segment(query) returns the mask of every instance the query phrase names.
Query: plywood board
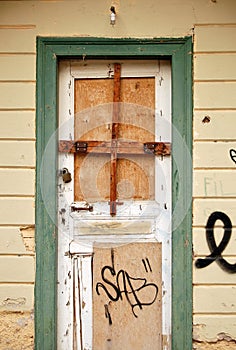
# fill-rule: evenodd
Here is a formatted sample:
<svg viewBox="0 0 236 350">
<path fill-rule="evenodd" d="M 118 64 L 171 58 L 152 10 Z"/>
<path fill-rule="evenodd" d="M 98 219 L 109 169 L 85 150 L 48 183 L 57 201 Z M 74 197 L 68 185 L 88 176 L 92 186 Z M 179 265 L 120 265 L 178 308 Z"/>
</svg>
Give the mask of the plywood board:
<svg viewBox="0 0 236 350">
<path fill-rule="evenodd" d="M 134 243 L 112 248 L 100 248 L 98 247 L 94 249 L 93 269 L 93 348 L 97 350 L 103 350 L 107 349 L 118 350 L 122 349 L 131 350 L 153 350 L 154 343 L 156 350 L 162 350 L 161 338 L 162 328 L 162 310 L 161 306 L 162 296 L 162 279 L 161 275 L 162 263 L 161 243 Z"/>
<path fill-rule="evenodd" d="M 75 130 L 74 134 L 75 140 L 111 141 L 112 133 L 112 119 L 114 79 L 79 79 L 75 80 Z M 119 140 L 146 142 L 151 142 L 155 140 L 155 115 L 154 111 L 155 95 L 155 78 L 121 78 L 121 94 L 120 98 L 121 102 L 119 110 L 118 131 L 117 136 Z M 141 200 L 154 199 L 155 192 L 154 185 L 154 157 L 150 157 L 145 155 L 123 155 L 119 154 L 117 161 L 117 199 L 122 200 Z M 110 155 L 90 155 L 77 154 L 75 157 L 75 200 L 80 202 L 84 200 L 88 202 L 109 200 L 110 196 Z"/>
</svg>

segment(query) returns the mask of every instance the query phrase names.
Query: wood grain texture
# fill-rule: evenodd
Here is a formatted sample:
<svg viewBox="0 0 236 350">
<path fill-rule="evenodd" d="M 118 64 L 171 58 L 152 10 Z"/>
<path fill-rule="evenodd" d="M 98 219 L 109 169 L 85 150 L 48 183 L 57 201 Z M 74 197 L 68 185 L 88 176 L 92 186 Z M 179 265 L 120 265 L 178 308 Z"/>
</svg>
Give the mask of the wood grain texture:
<svg viewBox="0 0 236 350">
<path fill-rule="evenodd" d="M 112 112 L 113 90 L 113 79 L 78 79 L 75 83 L 75 111 L 76 115 L 75 130 L 75 139 L 109 141 L 112 136 Z M 117 129 L 117 136 L 118 140 L 136 141 L 143 142 L 150 142 L 154 140 L 155 120 L 153 117 L 153 112 L 155 97 L 154 93 L 155 89 L 153 78 L 123 78 L 121 81 L 121 88 L 120 99 L 122 103 L 119 108 L 119 126 Z M 147 156 L 129 156 L 119 157 L 116 167 L 117 181 L 117 198 L 121 200 L 124 199 L 153 199 L 155 191 L 154 188 L 154 159 Z M 110 187 L 103 184 L 109 184 L 111 173 L 109 167 L 109 156 L 104 156 L 96 157 L 92 155 L 87 156 L 83 155 L 75 155 L 75 200 L 108 200 L 110 197 Z M 137 109 L 137 104 L 145 106 Z M 100 114 L 96 122 L 96 113 Z M 145 120 L 144 125 L 140 122 Z M 94 176 L 88 175 L 91 172 Z M 101 107 L 105 103 L 104 109 Z M 129 103 L 128 107 L 124 106 Z M 130 110 L 130 114 L 126 112 Z"/>
<path fill-rule="evenodd" d="M 94 289 L 93 306 L 94 310 L 93 323 L 93 345 L 95 349 L 100 350 L 109 348 L 116 349 L 138 350 L 145 349 L 152 350 L 154 343 L 157 350 L 162 350 L 161 323 L 161 243 L 134 243 L 112 249 L 107 249 L 95 248 L 93 264 L 93 283 Z M 122 292 L 121 297 L 115 302 L 110 299 L 105 291 L 101 286 L 96 290 L 97 283 L 104 282 L 102 280 L 101 271 L 104 266 L 110 266 L 114 268 L 115 273 L 114 277 L 106 270 L 106 277 L 118 286 Z M 104 283 L 113 297 L 117 297 L 115 291 L 109 284 Z M 138 306 L 139 301 L 145 304 Z M 132 279 L 127 279 L 127 273 Z M 127 298 L 124 292 L 127 288 Z M 155 286 L 159 287 L 156 295 L 157 290 Z M 143 262 L 145 260 L 146 268 Z M 131 305 L 129 304 L 128 299 L 130 300 Z"/>
</svg>

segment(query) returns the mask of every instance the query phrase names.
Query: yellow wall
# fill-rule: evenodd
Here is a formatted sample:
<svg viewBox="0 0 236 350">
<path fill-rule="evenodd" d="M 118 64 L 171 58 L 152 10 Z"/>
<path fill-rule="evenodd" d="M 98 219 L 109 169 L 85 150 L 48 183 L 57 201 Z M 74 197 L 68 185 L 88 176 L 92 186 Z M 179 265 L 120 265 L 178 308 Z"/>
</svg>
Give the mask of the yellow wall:
<svg viewBox="0 0 236 350">
<path fill-rule="evenodd" d="M 205 225 L 210 214 L 215 211 L 220 211 L 228 215 L 234 226 L 236 222 L 236 181 L 235 164 L 228 153 L 230 149 L 236 150 L 236 68 L 236 0 L 230 0 L 135 0 L 97 1 L 93 0 L 27 1 L 0 1 L 0 312 L 0 331 L 2 335 L 0 341 L 0 349 L 23 349 L 23 345 L 33 349 L 33 313 L 34 261 L 33 231 L 34 219 L 35 138 L 36 36 L 62 36 L 127 37 L 179 37 L 192 35 L 194 42 L 194 121 L 193 158 L 194 174 L 193 191 L 194 195 L 193 208 L 193 238 L 194 260 L 209 254 L 205 233 Z M 236 284 L 235 275 L 224 270 L 214 262 L 205 269 L 198 269 L 193 265 L 194 349 L 222 349 L 235 347 L 236 331 Z M 233 227 L 232 237 L 224 253 L 225 260 L 236 263 L 236 231 Z M 116 26 L 112 27 L 109 23 L 109 9 L 113 3 L 118 11 Z M 215 230 L 219 242 L 222 236 L 223 228 Z M 208 122 L 202 122 L 206 116 Z"/>
</svg>

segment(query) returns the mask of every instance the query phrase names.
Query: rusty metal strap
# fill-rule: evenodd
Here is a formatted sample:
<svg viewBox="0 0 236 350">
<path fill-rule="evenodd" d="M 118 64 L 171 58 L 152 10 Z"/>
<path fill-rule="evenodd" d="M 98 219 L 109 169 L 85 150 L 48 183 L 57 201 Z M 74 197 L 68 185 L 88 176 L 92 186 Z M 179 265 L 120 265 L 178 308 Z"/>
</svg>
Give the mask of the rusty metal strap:
<svg viewBox="0 0 236 350">
<path fill-rule="evenodd" d="M 79 153 L 86 154 L 90 153 L 95 154 L 110 154 L 112 149 L 116 148 L 116 154 L 130 154 L 140 155 L 144 154 L 149 155 L 156 155 L 167 156 L 171 154 L 171 144 L 167 142 L 149 142 L 143 143 L 132 141 L 123 141 L 117 140 L 115 145 L 110 141 L 76 141 L 78 142 L 62 140 L 59 143 L 59 152 L 64 153 Z"/>
</svg>

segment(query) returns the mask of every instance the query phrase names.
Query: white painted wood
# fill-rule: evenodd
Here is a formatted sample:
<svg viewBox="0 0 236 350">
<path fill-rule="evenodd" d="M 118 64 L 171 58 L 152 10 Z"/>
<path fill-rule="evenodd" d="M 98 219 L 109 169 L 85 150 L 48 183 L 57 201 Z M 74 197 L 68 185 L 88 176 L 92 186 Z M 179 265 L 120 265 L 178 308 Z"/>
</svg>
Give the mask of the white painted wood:
<svg viewBox="0 0 236 350">
<path fill-rule="evenodd" d="M 195 228 L 193 230 L 193 250 L 194 256 L 200 257 L 199 256 L 203 257 L 209 255 L 210 253 L 209 248 L 207 244 L 206 234 L 206 230 L 205 227 Z M 233 226 L 230 240 L 228 244 L 224 250 L 222 256 L 225 257 L 232 256 L 230 257 L 235 256 L 236 236 L 236 230 Z M 223 230 L 224 224 L 219 220 L 215 223 L 214 234 L 217 246 L 220 243 L 223 237 L 224 233 L 224 228 Z M 225 274 L 227 279 L 231 276 L 229 274 Z M 235 274 L 231 275 L 235 278 Z M 213 277 L 214 279 L 214 275 L 213 273 Z M 235 261 L 236 263 L 236 258 Z"/>
<path fill-rule="evenodd" d="M 234 340 L 236 336 L 235 318 L 235 314 L 229 315 L 221 315 L 223 314 L 217 315 L 202 315 L 196 314 L 193 318 L 193 339 L 203 341 L 210 341 L 214 342 L 220 339 L 225 335 L 229 339 L 232 337 Z"/>
<path fill-rule="evenodd" d="M 211 298 L 211 292 L 212 288 L 216 288 L 218 286 L 225 287 L 229 285 L 235 285 L 235 273 L 229 273 L 225 271 L 215 262 L 208 266 L 202 269 L 199 269 L 195 267 L 196 258 L 194 258 L 193 276 L 193 283 L 194 285 L 193 290 L 195 290 L 199 285 L 205 288 L 206 295 L 203 297 L 207 300 Z M 236 264 L 236 256 L 228 256 L 223 252 L 222 256 L 228 263 L 232 264 Z M 200 303 L 201 301 L 197 300 L 202 298 L 202 296 L 194 292 L 195 294 L 195 303 Z M 204 309 L 202 312 L 208 313 L 214 312 L 214 308 L 212 309 L 206 308 L 204 312 Z M 215 292 L 216 296 L 219 295 L 219 297 L 223 294 L 220 288 L 219 290 Z M 206 251 L 206 255 L 202 255 L 201 258 L 205 258 L 205 257 L 210 254 L 209 248 L 207 253 Z M 230 241 L 229 245 L 235 245 L 235 239 L 233 243 Z M 227 297 L 225 294 L 225 298 L 227 302 Z M 235 250 L 234 253 L 235 255 Z"/>
<path fill-rule="evenodd" d="M 13 29 L 4 29 L 0 28 L 0 34 L 1 38 L 0 43 L 0 52 L 7 53 L 16 53 L 20 52 L 27 53 L 36 53 L 35 36 L 36 38 L 37 32 L 33 29 L 20 29 L 22 30 L 11 28 Z"/>
<path fill-rule="evenodd" d="M 21 254 L 26 253 L 26 251 L 21 234 L 20 229 L 19 227 L 9 226 L 5 226 L 7 227 L 0 227 L 0 254 Z"/>
<path fill-rule="evenodd" d="M 4 256 L 0 256 L 0 283 L 21 282 L 21 283 L 28 282 L 26 283 L 32 282 L 33 284 L 34 280 L 34 276 L 35 274 L 34 267 L 34 257 L 30 256 L 6 256 L 2 255 Z"/>
<path fill-rule="evenodd" d="M 0 169 L 0 191 L 1 195 L 15 195 L 20 196 L 18 195 L 27 196 L 34 196 L 35 188 L 35 173 L 34 169 L 9 169 L 3 168 L 5 169 Z"/>
<path fill-rule="evenodd" d="M 76 345 L 78 349 L 83 348 L 92 349 L 92 333 L 87 330 L 92 330 L 92 289 L 87 287 L 92 284 L 91 271 L 91 256 L 93 249 L 93 241 L 111 245 L 123 244 L 133 241 L 157 241 L 162 242 L 163 250 L 162 270 L 163 280 L 163 288 L 162 303 L 163 311 L 162 332 L 170 345 L 171 323 L 171 227 L 170 223 L 171 209 L 170 167 L 171 160 L 156 159 L 156 196 L 155 201 L 124 201 L 123 205 L 117 207 L 117 216 L 111 220 L 108 203 L 90 203 L 94 207 L 92 212 L 83 211 L 77 212 L 70 212 L 70 204 L 79 207 L 87 205 L 83 202 L 73 203 L 73 181 L 65 185 L 59 175 L 59 216 L 58 221 L 59 237 L 58 262 L 58 350 L 71 349 Z M 92 62 L 85 59 L 85 60 L 60 63 L 60 72 L 59 87 L 60 91 L 59 110 L 60 127 L 59 132 L 59 139 L 73 139 L 73 78 L 102 78 L 112 75 L 113 62 L 104 61 Z M 122 76 L 129 77 L 136 76 L 154 76 L 156 80 L 157 92 L 157 99 L 164 101 L 156 105 L 156 126 L 157 140 L 171 142 L 170 65 L 162 61 L 157 65 L 157 61 L 139 62 L 128 61 L 122 63 Z M 73 174 L 73 167 L 74 155 L 62 154 L 59 158 L 59 173 L 65 166 Z M 75 302 L 77 323 L 73 328 L 73 306 Z M 103 230 L 105 224 L 108 229 L 114 227 L 118 228 L 109 234 Z M 83 283 L 86 287 L 86 292 L 80 287 Z M 82 337 L 78 343 L 78 335 L 81 331 Z M 73 278 L 67 278 L 68 270 Z M 169 350 L 170 346 L 165 345 L 164 350 Z M 120 229 L 125 226 L 125 233 Z M 81 310 L 81 303 L 86 306 Z M 78 276 L 80 284 L 76 283 Z M 139 231 L 139 220 L 141 224 Z M 70 254 L 74 257 L 72 260 Z M 74 332 L 76 330 L 77 338 Z M 96 227 L 96 231 L 92 227 Z"/>
<path fill-rule="evenodd" d="M 234 68 L 236 64 L 236 53 L 228 54 L 219 54 L 216 53 L 212 54 L 194 54 L 194 79 L 197 80 L 236 80 L 236 71 Z"/>
<path fill-rule="evenodd" d="M 205 169 L 203 170 L 199 169 L 194 171 L 193 178 L 193 197 L 220 197 L 229 198 L 236 197 L 236 189 L 234 185 L 236 182 L 236 174 L 233 170 L 217 169 L 218 170 L 212 169 Z"/>
<path fill-rule="evenodd" d="M 195 31 L 194 52 L 211 52 L 235 51 L 236 31 L 236 25 L 226 26 L 218 24 L 220 25 L 204 26 L 196 26 Z"/>
<path fill-rule="evenodd" d="M 194 313 L 216 313 L 221 314 L 228 313 L 228 314 L 236 312 L 236 305 L 235 301 L 236 295 L 236 290 L 235 285 L 231 286 L 211 286 L 210 288 L 207 286 L 195 286 L 194 290 L 193 301 L 193 309 Z"/>
<path fill-rule="evenodd" d="M 194 124 L 193 128 L 194 136 L 194 140 L 235 140 L 235 128 L 231 126 L 233 126 L 235 122 L 236 118 L 236 111 L 226 111 L 228 110 L 221 111 L 217 111 L 194 111 Z"/>
<path fill-rule="evenodd" d="M 223 142 L 220 141 L 216 142 L 195 142 L 193 149 L 193 168 L 221 168 L 223 169 L 228 168 L 235 168 L 236 164 L 230 155 L 230 150 L 232 149 L 236 150 L 236 142 Z"/>
<path fill-rule="evenodd" d="M 9 141 L 1 140 L 0 143 L 0 161 L 2 166 L 12 166 L 19 167 L 17 166 L 30 167 L 34 167 L 35 165 L 35 142 L 33 141 Z"/>
<path fill-rule="evenodd" d="M 163 291 L 162 302 L 163 310 L 165 310 L 162 315 L 163 334 L 167 339 L 167 343 L 171 344 L 171 298 L 172 292 L 171 271 L 172 261 L 171 236 L 172 228 L 171 224 L 172 206 L 172 200 L 171 193 L 172 189 L 171 182 L 171 157 L 155 157 L 155 198 L 160 206 L 160 215 L 157 224 L 158 236 L 158 240 L 162 242 L 162 269 Z M 155 92 L 156 96 L 155 101 L 155 137 L 156 141 L 171 142 L 172 125 L 171 104 L 171 65 L 169 61 L 165 61 L 159 60 L 159 71 L 156 75 L 156 87 Z M 163 347 L 167 350 L 167 346 Z"/>
<path fill-rule="evenodd" d="M 235 108 L 236 104 L 235 105 L 236 82 L 230 82 L 196 82 L 194 86 L 194 107 L 203 109 L 206 108 L 223 108 L 227 109 L 231 108 Z"/>
<path fill-rule="evenodd" d="M 19 139 L 28 138 L 34 139 L 35 137 L 35 112 L 33 111 L 0 111 L 0 126 L 1 124 L 0 133 L 0 138 L 9 138 L 13 139 L 14 138 Z"/>
<path fill-rule="evenodd" d="M 14 283 L 9 284 L 5 283 L 6 284 L 0 284 L 0 311 L 8 311 L 12 312 L 16 311 L 20 312 L 25 311 L 32 311 L 34 306 L 34 286 L 32 282 L 32 284 Z"/>
<path fill-rule="evenodd" d="M 14 80 L 12 81 L 21 80 L 35 80 L 36 76 L 36 56 L 34 55 L 9 55 L 5 54 L 7 55 L 0 55 L 0 74 L 1 80 Z"/>
<path fill-rule="evenodd" d="M 13 82 L 9 83 L 7 82 L 3 82 L 5 83 L 0 83 L 0 101 L 1 109 L 35 109 L 35 83 L 29 82 Z"/>
<path fill-rule="evenodd" d="M 193 204 L 193 225 L 196 226 L 201 226 L 205 227 L 206 224 L 209 216 L 214 212 L 216 211 L 220 211 L 224 213 L 229 217 L 231 221 L 233 226 L 235 226 L 236 224 L 236 201 L 233 199 L 210 199 L 206 198 L 204 199 L 194 199 Z"/>
<path fill-rule="evenodd" d="M 73 200 L 74 195 L 73 188 L 74 179 L 73 178 L 74 168 L 73 155 L 61 154 L 59 157 L 59 162 L 58 166 L 59 170 L 58 183 L 58 204 L 59 208 L 58 219 L 58 310 L 57 314 L 58 320 L 58 333 L 57 342 L 58 350 L 69 349 L 73 349 L 73 332 L 74 328 L 73 321 L 73 283 L 74 279 L 73 272 L 73 262 L 69 254 L 72 237 L 69 226 L 69 218 L 68 213 L 70 204 Z M 70 66 L 68 62 L 63 62 L 63 69 L 60 69 L 59 80 L 59 88 L 60 92 L 59 105 L 59 114 L 60 126 L 58 132 L 59 139 L 64 139 L 68 140 L 73 139 L 74 130 L 73 101 L 73 81 L 70 75 Z M 68 168 L 72 175 L 72 180 L 70 183 L 64 184 L 62 177 L 62 172 L 64 167 Z"/>
<path fill-rule="evenodd" d="M 35 221 L 34 220 L 35 211 L 34 204 L 34 198 L 20 197 L 0 197 L 0 213 L 1 211 L 0 220 L 0 224 L 3 225 L 23 225 L 21 226 L 29 225 L 33 225 Z"/>
</svg>

